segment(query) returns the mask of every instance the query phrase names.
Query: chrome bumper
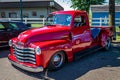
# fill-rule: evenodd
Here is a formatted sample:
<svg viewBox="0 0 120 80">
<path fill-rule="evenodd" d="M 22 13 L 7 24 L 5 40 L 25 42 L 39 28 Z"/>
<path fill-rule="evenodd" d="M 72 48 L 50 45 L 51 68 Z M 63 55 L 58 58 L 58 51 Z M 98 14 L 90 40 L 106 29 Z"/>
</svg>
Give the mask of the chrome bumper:
<svg viewBox="0 0 120 80">
<path fill-rule="evenodd" d="M 38 67 L 30 67 L 23 65 L 20 64 L 11 60 L 8 58 L 11 63 L 16 66 L 24 70 L 31 72 L 42 72 L 43 71 L 43 67 L 42 66 Z"/>
</svg>

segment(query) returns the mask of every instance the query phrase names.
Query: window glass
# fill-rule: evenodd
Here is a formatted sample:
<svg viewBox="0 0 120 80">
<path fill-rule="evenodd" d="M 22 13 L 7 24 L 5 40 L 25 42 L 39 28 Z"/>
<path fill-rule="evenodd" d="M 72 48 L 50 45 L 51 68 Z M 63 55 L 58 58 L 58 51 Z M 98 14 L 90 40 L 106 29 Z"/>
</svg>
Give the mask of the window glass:
<svg viewBox="0 0 120 80">
<path fill-rule="evenodd" d="M 76 26 L 77 27 L 86 25 L 86 20 L 85 16 L 77 15 L 74 19 L 74 26 Z"/>
<path fill-rule="evenodd" d="M 5 28 L 0 22 L 0 29 L 5 29 Z"/>
<path fill-rule="evenodd" d="M 18 29 L 18 26 L 14 23 L 9 23 L 9 28 L 16 29 Z"/>
<path fill-rule="evenodd" d="M 26 28 L 27 26 L 25 24 L 21 23 L 17 23 L 15 24 L 19 27 L 17 28 Z"/>
<path fill-rule="evenodd" d="M 37 16 L 37 12 L 35 11 L 33 11 L 32 14 L 32 16 Z"/>
<path fill-rule="evenodd" d="M 48 16 L 46 21 L 46 25 L 59 25 L 66 26 L 70 26 L 71 20 L 72 20 L 72 16 L 68 14 L 56 14 L 54 15 L 52 14 Z"/>
<path fill-rule="evenodd" d="M 17 18 L 17 13 L 15 12 L 10 12 L 9 15 L 10 18 Z"/>
<path fill-rule="evenodd" d="M 52 24 L 53 24 L 54 17 L 55 16 L 51 15 L 47 18 L 46 23 L 47 25 Z"/>
<path fill-rule="evenodd" d="M 82 21 L 81 16 L 76 16 L 74 20 L 74 22 L 81 22 Z"/>
<path fill-rule="evenodd" d="M 6 16 L 5 12 L 1 12 L 1 17 L 3 18 L 7 17 Z"/>
</svg>

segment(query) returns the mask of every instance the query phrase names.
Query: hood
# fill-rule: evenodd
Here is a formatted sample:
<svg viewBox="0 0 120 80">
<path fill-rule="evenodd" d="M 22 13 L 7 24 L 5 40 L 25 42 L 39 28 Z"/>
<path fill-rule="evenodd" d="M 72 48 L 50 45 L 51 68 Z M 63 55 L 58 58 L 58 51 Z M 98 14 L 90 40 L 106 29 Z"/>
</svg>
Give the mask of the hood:
<svg viewBox="0 0 120 80">
<path fill-rule="evenodd" d="M 56 40 L 68 38 L 69 36 L 70 27 L 66 26 L 45 26 L 47 27 L 33 29 L 27 30 L 21 33 L 18 37 L 19 42 L 25 43 L 29 43 L 36 42 L 41 41 L 39 42 L 50 40 Z"/>
</svg>

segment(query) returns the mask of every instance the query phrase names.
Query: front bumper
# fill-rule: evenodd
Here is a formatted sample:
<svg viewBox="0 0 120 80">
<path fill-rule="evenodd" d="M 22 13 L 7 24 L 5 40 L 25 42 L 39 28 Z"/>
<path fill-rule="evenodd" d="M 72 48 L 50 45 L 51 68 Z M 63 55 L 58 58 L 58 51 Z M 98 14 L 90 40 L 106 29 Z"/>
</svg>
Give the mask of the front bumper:
<svg viewBox="0 0 120 80">
<path fill-rule="evenodd" d="M 31 72 L 42 72 L 44 70 L 42 66 L 36 67 L 32 67 L 23 65 L 13 61 L 8 58 L 11 63 L 12 64 L 24 70 Z"/>
</svg>

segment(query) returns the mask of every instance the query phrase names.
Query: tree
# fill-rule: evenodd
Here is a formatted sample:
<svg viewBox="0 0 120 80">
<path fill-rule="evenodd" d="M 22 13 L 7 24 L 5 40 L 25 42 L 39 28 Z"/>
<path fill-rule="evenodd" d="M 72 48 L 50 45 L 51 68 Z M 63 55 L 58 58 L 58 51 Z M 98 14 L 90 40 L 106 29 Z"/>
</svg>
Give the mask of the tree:
<svg viewBox="0 0 120 80">
<path fill-rule="evenodd" d="M 120 4 L 120 0 L 115 0 L 116 5 L 117 4 Z"/>
<path fill-rule="evenodd" d="M 91 4 L 92 5 L 102 4 L 106 1 L 104 0 L 71 0 L 72 6 L 71 7 L 78 10 L 84 10 L 88 12 Z"/>
<path fill-rule="evenodd" d="M 113 40 L 116 40 L 116 34 L 115 21 L 115 0 L 109 0 L 109 25 L 112 26 L 113 26 L 113 34 L 114 32 Z"/>
</svg>

